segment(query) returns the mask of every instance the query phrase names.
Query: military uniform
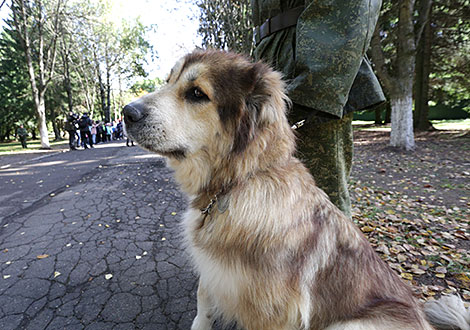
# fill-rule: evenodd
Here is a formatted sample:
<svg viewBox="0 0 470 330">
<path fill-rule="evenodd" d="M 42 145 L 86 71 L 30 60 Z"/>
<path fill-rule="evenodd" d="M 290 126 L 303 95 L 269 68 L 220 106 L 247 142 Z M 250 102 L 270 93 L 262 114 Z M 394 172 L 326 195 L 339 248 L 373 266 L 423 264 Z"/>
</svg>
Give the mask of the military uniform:
<svg viewBox="0 0 470 330">
<path fill-rule="evenodd" d="M 19 127 L 17 130 L 17 134 L 21 142 L 22 146 L 22 148 L 27 148 L 27 144 L 26 142 L 28 134 L 26 129 L 23 127 Z"/>
<path fill-rule="evenodd" d="M 326 191 L 332 201 L 346 214 L 350 216 L 350 201 L 347 187 L 352 159 L 352 111 L 371 108 L 385 100 L 382 90 L 365 55 L 380 12 L 381 0 L 360 0 L 354 1 L 332 0 L 252 0 L 253 18 L 255 25 L 255 58 L 264 60 L 283 73 L 287 83 L 288 94 L 294 105 L 288 117 L 292 123 L 307 118 L 305 125 L 299 128 L 298 155 L 305 163 L 313 175 L 319 187 Z M 285 19 L 282 15 L 297 8 L 301 8 L 295 25 L 284 28 L 263 34 L 266 20 L 278 18 Z"/>
</svg>

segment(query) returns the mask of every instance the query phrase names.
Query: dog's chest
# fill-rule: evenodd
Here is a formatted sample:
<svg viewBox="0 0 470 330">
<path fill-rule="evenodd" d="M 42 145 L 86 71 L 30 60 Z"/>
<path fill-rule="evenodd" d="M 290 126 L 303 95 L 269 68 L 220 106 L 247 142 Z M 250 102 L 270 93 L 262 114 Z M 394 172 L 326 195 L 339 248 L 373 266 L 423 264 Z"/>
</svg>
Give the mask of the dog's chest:
<svg viewBox="0 0 470 330">
<path fill-rule="evenodd" d="M 232 299 L 239 294 L 242 288 L 242 283 L 247 283 L 238 266 L 233 263 L 228 261 L 228 256 L 223 257 L 223 253 L 218 254 L 213 251 L 217 249 L 215 243 L 222 239 L 221 235 L 217 234 L 218 230 L 212 230 L 215 225 L 214 221 L 221 220 L 210 217 L 204 217 L 199 210 L 189 209 L 186 213 L 184 218 L 185 234 L 188 245 L 190 255 L 200 275 L 201 281 L 206 285 L 213 295 L 218 296 L 222 299 L 229 296 Z"/>
</svg>

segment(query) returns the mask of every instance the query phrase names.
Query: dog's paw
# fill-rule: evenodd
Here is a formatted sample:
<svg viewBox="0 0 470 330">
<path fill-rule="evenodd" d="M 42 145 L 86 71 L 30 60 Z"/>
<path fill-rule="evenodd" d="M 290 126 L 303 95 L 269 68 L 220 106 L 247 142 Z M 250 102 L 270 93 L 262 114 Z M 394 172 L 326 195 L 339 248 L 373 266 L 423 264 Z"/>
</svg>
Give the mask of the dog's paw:
<svg viewBox="0 0 470 330">
<path fill-rule="evenodd" d="M 212 320 L 205 316 L 197 315 L 194 320 L 191 327 L 191 330 L 211 330 L 212 328 Z"/>
</svg>

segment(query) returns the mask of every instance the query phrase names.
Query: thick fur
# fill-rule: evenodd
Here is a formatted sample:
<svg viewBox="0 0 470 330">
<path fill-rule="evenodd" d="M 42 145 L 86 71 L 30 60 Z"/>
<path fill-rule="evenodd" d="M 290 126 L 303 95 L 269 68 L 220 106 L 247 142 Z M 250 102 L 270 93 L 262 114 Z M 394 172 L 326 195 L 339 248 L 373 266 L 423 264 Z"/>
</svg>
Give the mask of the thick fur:
<svg viewBox="0 0 470 330">
<path fill-rule="evenodd" d="M 317 329 L 339 330 L 432 329 L 412 292 L 376 254 L 356 226 L 338 210 L 315 184 L 307 169 L 294 157 L 295 137 L 285 115 L 289 103 L 280 74 L 261 63 L 252 63 L 242 56 L 219 51 L 198 51 L 186 56 L 175 65 L 166 85 L 159 91 L 145 96 L 128 106 L 125 115 L 128 133 L 143 147 L 168 157 L 168 163 L 181 187 L 189 195 L 190 205 L 184 217 L 184 231 L 188 248 L 200 277 L 198 293 L 198 311 L 192 330 L 210 329 L 213 317 L 218 316 L 227 321 L 235 321 L 246 330 Z M 440 316 L 442 308 L 434 306 L 432 314 Z M 208 206 L 212 200 L 213 207 L 205 214 L 200 211 Z"/>
</svg>

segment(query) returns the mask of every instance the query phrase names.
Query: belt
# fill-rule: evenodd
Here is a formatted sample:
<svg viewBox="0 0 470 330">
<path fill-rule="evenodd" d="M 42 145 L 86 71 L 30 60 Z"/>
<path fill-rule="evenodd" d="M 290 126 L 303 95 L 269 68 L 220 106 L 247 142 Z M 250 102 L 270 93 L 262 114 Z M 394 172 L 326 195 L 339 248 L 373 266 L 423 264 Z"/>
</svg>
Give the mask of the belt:
<svg viewBox="0 0 470 330">
<path fill-rule="evenodd" d="M 300 6 L 288 10 L 268 19 L 260 26 L 254 28 L 254 42 L 257 46 L 261 40 L 270 35 L 274 33 L 292 26 L 296 25 L 299 17 L 304 10 L 304 6 Z"/>
</svg>

